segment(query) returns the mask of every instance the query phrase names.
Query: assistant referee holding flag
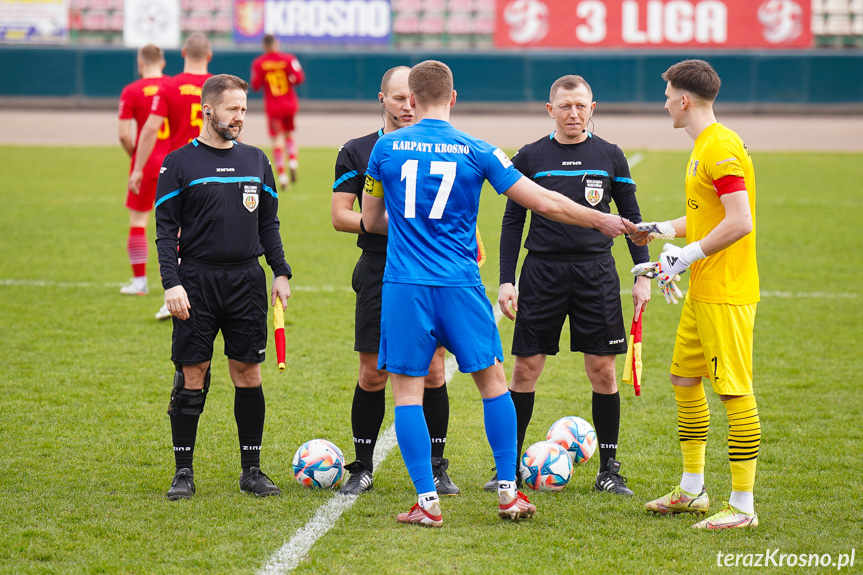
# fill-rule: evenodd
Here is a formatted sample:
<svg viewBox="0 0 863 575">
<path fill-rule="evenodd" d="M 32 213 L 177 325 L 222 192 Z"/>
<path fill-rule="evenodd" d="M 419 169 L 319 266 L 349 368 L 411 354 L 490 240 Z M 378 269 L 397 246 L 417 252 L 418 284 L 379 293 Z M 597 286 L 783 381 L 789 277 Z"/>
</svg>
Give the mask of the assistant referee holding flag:
<svg viewBox="0 0 863 575">
<path fill-rule="evenodd" d="M 172 360 L 177 368 L 169 408 L 177 473 L 166 496 L 172 500 L 189 498 L 194 494 L 193 459 L 198 420 L 203 411 L 210 382 L 210 365 L 216 333 L 221 329 L 231 378 L 235 387 L 234 411 L 239 437 L 242 470 L 240 489 L 258 496 L 279 495 L 281 490 L 259 469 L 265 410 L 260 365 L 264 360 L 267 337 L 267 310 L 266 275 L 257 258 L 263 254 L 274 275 L 269 305 L 274 305 L 279 298 L 285 307 L 290 296 L 289 279 L 292 273 L 285 259 L 279 229 L 277 192 L 269 159 L 260 149 L 237 142 L 247 108 L 248 83 L 234 75 L 214 75 L 202 87 L 201 100 L 204 122 L 198 138 L 168 155 L 161 168 L 156 195 L 157 248 L 167 307 L 173 317 Z"/>
</svg>

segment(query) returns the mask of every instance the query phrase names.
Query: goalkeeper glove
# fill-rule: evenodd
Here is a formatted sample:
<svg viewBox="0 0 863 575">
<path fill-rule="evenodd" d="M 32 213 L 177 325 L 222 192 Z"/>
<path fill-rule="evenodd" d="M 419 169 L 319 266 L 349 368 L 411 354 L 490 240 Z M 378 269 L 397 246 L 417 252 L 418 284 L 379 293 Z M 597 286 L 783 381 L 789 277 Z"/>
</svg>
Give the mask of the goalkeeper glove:
<svg viewBox="0 0 863 575">
<path fill-rule="evenodd" d="M 682 273 L 694 262 L 706 257 L 701 248 L 698 241 L 686 245 L 682 248 L 670 243 L 665 244 L 659 258 L 659 272 L 671 276 Z"/>
<path fill-rule="evenodd" d="M 658 285 L 668 303 L 678 304 L 678 299 L 682 299 L 682 293 L 676 285 L 680 278 L 679 274 L 686 270 L 694 262 L 706 257 L 697 241 L 680 248 L 672 244 L 665 244 L 657 265 L 657 271 L 656 276 Z"/>
<path fill-rule="evenodd" d="M 669 276 L 660 272 L 657 276 L 657 283 L 666 300 L 667 303 L 677 305 L 679 299 L 682 299 L 683 295 L 680 289 L 677 287 L 676 282 L 680 280 L 680 276 L 676 274 L 673 276 Z"/>
<path fill-rule="evenodd" d="M 644 276 L 650 279 L 656 277 L 657 270 L 657 266 L 658 262 L 646 262 L 648 263 L 637 264 L 631 269 L 631 273 L 635 276 Z"/>
<path fill-rule="evenodd" d="M 637 245 L 646 245 L 652 240 L 657 238 L 671 240 L 676 237 L 676 232 L 670 221 L 664 222 L 644 222 L 636 224 L 638 231 L 629 234 L 628 238 Z"/>
<path fill-rule="evenodd" d="M 675 283 L 681 280 L 680 275 L 669 276 L 660 272 L 660 261 L 655 262 L 649 262 L 636 265 L 631 269 L 631 273 L 636 276 L 644 276 L 650 278 L 656 278 L 659 286 L 667 302 L 677 304 L 679 299 L 682 299 L 682 293 Z"/>
</svg>

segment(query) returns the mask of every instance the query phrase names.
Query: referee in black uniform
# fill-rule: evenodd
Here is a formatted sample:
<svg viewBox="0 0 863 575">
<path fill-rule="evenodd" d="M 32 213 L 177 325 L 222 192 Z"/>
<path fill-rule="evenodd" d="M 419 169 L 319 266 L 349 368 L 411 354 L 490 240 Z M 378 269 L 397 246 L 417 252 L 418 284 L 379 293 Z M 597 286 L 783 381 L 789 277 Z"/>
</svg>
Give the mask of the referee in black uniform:
<svg viewBox="0 0 863 575">
<path fill-rule="evenodd" d="M 357 295 L 355 317 L 355 349 L 360 355 L 359 377 L 355 388 L 351 413 L 351 419 L 356 461 L 346 466 L 351 475 L 340 491 L 345 494 L 357 495 L 373 488 L 373 453 L 385 414 L 385 387 L 389 375 L 387 371 L 377 369 L 380 335 L 381 301 L 387 242 L 387 236 L 365 232 L 361 227 L 361 214 L 353 209 L 355 202 L 362 206 L 362 191 L 369 157 L 378 138 L 384 134 L 414 124 L 416 119 L 409 102 L 410 92 L 406 81 L 411 68 L 400 66 L 388 70 L 382 78 L 379 99 L 384 127 L 373 133 L 349 141 L 340 148 L 336 164 L 331 209 L 332 222 L 335 230 L 358 234 L 357 246 L 363 250 L 352 275 L 352 286 Z M 423 407 L 432 442 L 432 465 L 435 484 L 440 495 L 459 495 L 459 489 L 452 481 L 447 472 L 449 461 L 443 457 L 449 420 L 449 400 L 445 381 L 444 348 L 439 346 L 432 360 L 425 381 Z"/>
<path fill-rule="evenodd" d="M 583 353 L 586 371 L 592 386 L 592 416 L 599 444 L 600 466 L 594 489 L 632 496 L 619 472 L 620 464 L 616 457 L 620 418 L 620 400 L 616 382 L 615 355 L 626 353 L 626 333 L 622 314 L 619 281 L 611 251 L 612 240 L 597 230 L 553 222 L 533 213 L 525 245 L 528 252 L 521 270 L 518 294 L 513 284 L 527 210 L 509 199 L 504 214 L 501 233 L 499 305 L 506 316 L 516 320 L 511 353 L 516 356 L 510 388 L 518 419 L 518 453 L 522 452 L 525 433 L 533 411 L 536 384 L 548 355 L 557 354 L 563 322 L 569 316 L 571 351 Z M 595 107 L 590 87 L 581 76 L 567 75 L 553 82 L 547 111 L 557 124 L 555 132 L 521 148 L 512 160 L 518 170 L 541 185 L 562 194 L 581 205 L 609 214 L 612 199 L 620 215 L 636 224 L 642 221 L 627 161 L 621 149 L 585 130 Z M 639 277 L 632 291 L 636 314 L 641 312 L 650 297 L 649 279 Z M 636 264 L 649 261 L 649 251 L 627 240 L 632 260 Z M 496 488 L 496 481 L 490 481 L 486 488 Z"/>
<path fill-rule="evenodd" d="M 216 333 L 221 330 L 235 393 L 234 412 L 238 431 L 241 460 L 240 490 L 259 496 L 280 495 L 280 490 L 259 468 L 265 413 L 260 364 L 265 359 L 268 305 L 265 272 L 257 260 L 262 253 L 275 274 L 269 304 L 273 306 L 278 298 L 287 305 L 291 270 L 286 262 L 279 232 L 278 199 L 270 161 L 260 149 L 237 142 L 247 108 L 248 83 L 233 75 L 215 75 L 202 86 L 201 98 L 204 121 L 199 137 L 165 157 L 158 181 L 156 199 L 157 248 L 167 307 L 173 317 L 172 359 L 176 368 L 169 407 L 176 472 L 167 497 L 172 500 L 189 498 L 194 494 L 193 457 L 199 415 L 203 412 L 210 383 L 210 365 Z"/>
</svg>

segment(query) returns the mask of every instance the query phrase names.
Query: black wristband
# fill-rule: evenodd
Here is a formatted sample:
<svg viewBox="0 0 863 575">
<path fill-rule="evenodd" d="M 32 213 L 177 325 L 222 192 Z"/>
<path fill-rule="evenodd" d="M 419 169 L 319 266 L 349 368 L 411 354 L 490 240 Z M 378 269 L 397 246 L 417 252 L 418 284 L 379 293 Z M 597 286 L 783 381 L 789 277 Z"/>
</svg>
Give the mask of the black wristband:
<svg viewBox="0 0 863 575">
<path fill-rule="evenodd" d="M 360 226 L 361 233 L 365 234 L 369 234 L 368 233 L 364 225 L 362 218 L 361 217 L 360 224 L 359 228 Z"/>
</svg>

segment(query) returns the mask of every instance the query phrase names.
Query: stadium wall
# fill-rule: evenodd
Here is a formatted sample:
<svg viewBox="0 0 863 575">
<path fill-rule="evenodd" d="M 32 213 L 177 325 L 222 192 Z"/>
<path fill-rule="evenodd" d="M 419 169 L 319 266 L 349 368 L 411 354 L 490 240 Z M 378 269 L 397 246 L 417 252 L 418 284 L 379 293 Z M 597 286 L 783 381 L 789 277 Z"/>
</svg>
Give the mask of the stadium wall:
<svg viewBox="0 0 863 575">
<path fill-rule="evenodd" d="M 384 70 L 397 65 L 411 65 L 429 58 L 444 60 L 453 70 L 460 103 L 480 111 L 513 108 L 547 100 L 547 90 L 555 79 L 566 73 L 580 73 L 590 82 L 596 98 L 606 110 L 633 111 L 655 110 L 664 101 L 661 74 L 670 65 L 682 59 L 694 57 L 709 59 L 723 79 L 721 105 L 740 111 L 762 112 L 804 110 L 832 112 L 863 111 L 863 52 L 842 50 L 682 52 L 660 51 L 624 52 L 570 52 L 506 51 L 470 53 L 407 51 L 294 51 L 306 70 L 307 82 L 296 89 L 306 108 L 362 107 L 374 102 Z M 0 46 L 0 73 L 5 80 L 0 86 L 0 104 L 33 107 L 57 106 L 66 108 L 114 106 L 123 86 L 137 78 L 134 49 L 88 47 L 32 47 Z M 255 51 L 216 49 L 210 71 L 247 77 Z M 180 73 L 183 64 L 178 49 L 166 52 L 166 74 Z"/>
</svg>

